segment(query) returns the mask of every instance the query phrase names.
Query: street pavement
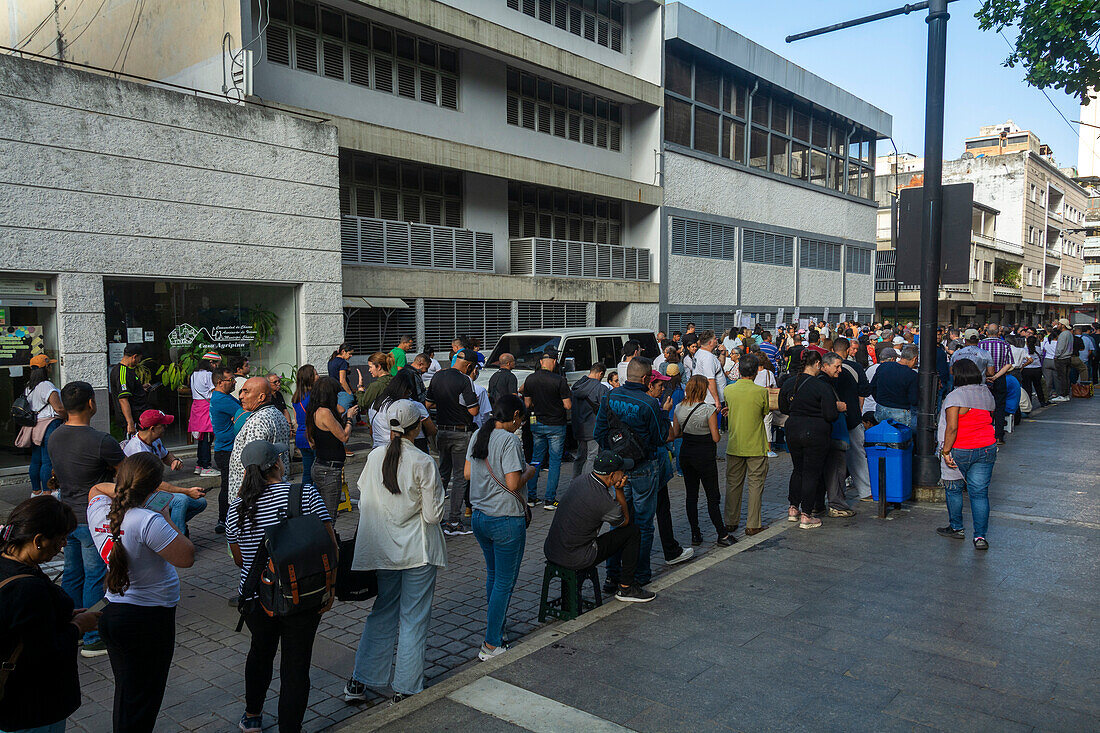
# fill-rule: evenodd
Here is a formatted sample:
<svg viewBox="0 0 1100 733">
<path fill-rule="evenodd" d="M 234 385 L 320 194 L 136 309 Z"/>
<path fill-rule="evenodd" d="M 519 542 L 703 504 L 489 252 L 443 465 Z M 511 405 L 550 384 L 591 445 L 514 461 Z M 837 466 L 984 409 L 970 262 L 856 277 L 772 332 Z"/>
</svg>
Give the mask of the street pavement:
<svg viewBox="0 0 1100 733">
<path fill-rule="evenodd" d="M 235 731 L 244 706 L 243 668 L 250 640 L 247 630 L 237 633 L 236 589 L 239 577 L 222 536 L 215 534 L 217 479 L 202 479 L 189 472 L 176 472 L 165 477 L 176 485 L 212 487 L 208 508 L 188 525 L 198 552 L 193 568 L 179 570 L 182 597 L 177 612 L 176 650 L 156 731 Z M 426 655 L 426 674 L 429 685 L 465 666 L 477 665 L 477 651 L 485 637 L 485 559 L 474 536 L 447 538 L 448 567 L 438 574 Z M 303 724 L 306 731 L 322 731 L 384 701 L 381 695 L 360 706 L 346 705 L 340 696 L 353 665 L 355 651 L 371 603 L 337 603 L 321 622 L 313 654 L 309 708 Z M 517 640 L 536 629 L 544 560 L 541 548 L 553 514 L 536 507 L 516 588 L 510 605 L 506 631 L 508 638 Z M 68 731 L 99 733 L 110 730 L 113 681 L 107 656 L 79 660 L 83 704 L 69 720 Z M 784 514 L 789 458 L 783 453 L 772 464 L 766 487 L 765 518 L 777 519 Z M 676 535 L 680 543 L 690 547 L 682 478 L 669 485 Z M 369 447 L 356 441 L 359 434 L 369 439 L 368 432 L 354 434 L 351 448 L 357 453 L 345 469 L 355 497 L 355 486 Z M 28 484 L 0 487 L 0 516 L 6 517 L 14 505 L 30 494 Z M 706 542 L 695 549 L 700 558 L 715 550 L 715 536 L 703 505 L 700 517 Z M 277 671 L 265 709 L 265 728 L 276 730 L 278 679 Z M 354 534 L 359 515 L 354 512 L 339 516 L 336 530 L 345 536 Z M 657 578 L 668 570 L 659 542 L 654 538 L 653 567 Z M 62 560 L 60 556 L 46 568 L 51 577 L 61 574 Z M 562 488 L 572 476 L 571 466 L 562 467 Z M 547 476 L 543 471 L 540 497 Z"/>
<path fill-rule="evenodd" d="M 379 706 L 347 722 L 340 730 L 425 731 L 789 731 L 795 730 L 1100 731 L 1100 658 L 1091 643 L 1100 629 L 1100 589 L 1097 585 L 1100 515 L 1095 449 L 1100 437 L 1100 400 L 1076 400 L 1032 413 L 1000 451 L 991 489 L 990 551 L 978 552 L 971 545 L 969 506 L 965 509 L 967 540 L 941 539 L 933 529 L 947 524 L 944 505 L 909 505 L 882 521 L 868 508 L 852 519 L 826 519 L 823 529 L 802 531 L 782 520 L 761 534 L 667 573 L 652 584 L 659 597 L 649 605 L 610 602 L 576 620 L 537 630 L 500 659 L 466 667 L 414 697 L 391 706 Z M 777 475 L 788 471 L 773 464 L 767 498 L 779 501 Z"/>
</svg>

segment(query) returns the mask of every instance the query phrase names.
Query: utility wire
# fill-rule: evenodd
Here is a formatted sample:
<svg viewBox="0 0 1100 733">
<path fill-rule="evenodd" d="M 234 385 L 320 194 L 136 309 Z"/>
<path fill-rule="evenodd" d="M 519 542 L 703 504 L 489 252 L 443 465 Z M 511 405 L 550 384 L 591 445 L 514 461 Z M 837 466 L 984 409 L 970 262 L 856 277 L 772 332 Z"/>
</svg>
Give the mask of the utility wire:
<svg viewBox="0 0 1100 733">
<path fill-rule="evenodd" d="M 116 67 L 122 57 L 132 33 L 136 28 L 135 21 L 139 14 L 141 5 L 140 0 L 132 0 L 133 4 L 133 11 L 126 30 L 123 37 L 123 41 L 118 53 L 114 61 L 111 65 L 112 71 Z"/>
<path fill-rule="evenodd" d="M 1039 90 L 1062 119 L 1064 120 L 1075 136 L 1079 136 L 1079 132 L 1052 100 L 1044 89 L 1040 87 L 1034 87 Z M 1016 49 L 1004 34 L 1003 31 L 998 31 L 999 34 L 1014 53 Z"/>
<path fill-rule="evenodd" d="M 131 50 L 133 41 L 136 35 L 140 22 L 141 15 L 143 11 L 146 0 L 139 0 L 139 4 L 133 31 L 131 32 L 129 42 L 126 46 L 125 53 L 122 58 L 122 64 L 119 69 L 120 71 L 124 69 L 126 61 L 127 61 L 129 52 Z"/>
<path fill-rule="evenodd" d="M 108 0 L 102 0 L 100 5 L 84 27 L 77 35 L 66 43 L 66 45 L 71 47 L 91 26 L 94 21 L 99 15 Z"/>
<path fill-rule="evenodd" d="M 31 41 L 36 34 L 42 30 L 53 15 L 53 11 L 46 15 L 46 17 L 19 42 L 15 46 L 16 49 L 22 48 Z"/>
</svg>

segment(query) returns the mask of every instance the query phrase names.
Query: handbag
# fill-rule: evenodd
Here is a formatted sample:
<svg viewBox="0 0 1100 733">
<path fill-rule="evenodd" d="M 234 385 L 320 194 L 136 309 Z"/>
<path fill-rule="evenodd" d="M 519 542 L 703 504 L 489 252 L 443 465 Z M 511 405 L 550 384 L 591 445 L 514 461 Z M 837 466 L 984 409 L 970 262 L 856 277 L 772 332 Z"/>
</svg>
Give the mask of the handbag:
<svg viewBox="0 0 1100 733">
<path fill-rule="evenodd" d="M 0 662 L 0 702 L 4 699 L 6 683 L 11 673 L 17 669 L 17 662 L 22 653 L 25 643 L 21 640 L 14 646 L 7 659 Z M 13 575 L 0 583 L 0 589 L 14 581 L 21 578 L 34 577 L 28 574 Z"/>
<path fill-rule="evenodd" d="M 510 490 L 507 486 L 496 477 L 487 459 L 484 460 L 487 469 L 492 479 L 509 494 L 515 497 L 515 493 Z M 520 499 L 524 509 L 525 528 L 529 527 L 533 518 L 531 508 L 524 502 Z"/>
<path fill-rule="evenodd" d="M 780 389 L 777 387 L 766 388 L 768 393 L 768 400 L 769 410 L 774 412 L 779 410 L 779 395 Z"/>
<path fill-rule="evenodd" d="M 28 448 L 33 446 L 33 432 L 34 428 L 29 426 L 23 425 L 19 429 L 14 441 L 14 446 L 18 448 Z"/>
<path fill-rule="evenodd" d="M 1075 398 L 1091 398 L 1093 395 L 1093 385 L 1089 384 L 1076 383 L 1071 386 L 1071 395 Z"/>
<path fill-rule="evenodd" d="M 377 596 L 378 592 L 377 570 L 356 571 L 352 569 L 356 539 L 340 540 L 339 536 L 337 541 L 339 556 L 335 587 L 335 593 L 338 600 L 343 601 L 363 601 Z"/>
</svg>

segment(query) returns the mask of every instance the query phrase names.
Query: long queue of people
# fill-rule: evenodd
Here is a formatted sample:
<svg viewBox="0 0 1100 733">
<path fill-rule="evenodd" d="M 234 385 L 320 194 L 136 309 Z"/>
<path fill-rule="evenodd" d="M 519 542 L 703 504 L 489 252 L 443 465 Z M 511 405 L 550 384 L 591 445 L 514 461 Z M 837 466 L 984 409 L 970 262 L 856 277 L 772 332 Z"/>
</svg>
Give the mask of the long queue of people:
<svg viewBox="0 0 1100 733">
<path fill-rule="evenodd" d="M 802 328 L 765 329 L 657 334 L 662 351 L 651 361 L 630 341 L 614 371 L 597 362 L 583 378 L 569 385 L 553 347 L 538 353 L 539 368 L 520 384 L 512 355 L 502 355 L 487 388 L 476 382 L 485 357 L 457 339 L 444 367 L 430 352 L 410 356 L 411 338 L 367 358 L 369 382 L 351 364 L 351 347 L 336 349 L 323 376 L 311 364 L 299 368 L 289 406 L 277 377 L 250 377 L 247 362 L 223 366 L 212 352 L 205 361 L 209 464 L 195 472 L 221 476 L 217 526 L 237 567 L 242 621 L 252 636 L 244 671 L 245 707 L 238 727 L 246 733 L 259 733 L 276 651 L 282 646 L 279 729 L 299 731 L 308 700 L 311 654 L 320 617 L 332 606 L 337 546 L 351 554 L 347 572 L 372 574 L 377 596 L 366 620 L 342 698 L 353 703 L 385 689 L 395 701 L 423 690 L 425 652 L 436 578 L 447 563 L 447 539 L 474 534 L 486 562 L 486 630 L 478 656 L 484 661 L 506 653 L 505 622 L 535 508 L 553 514 L 542 550 L 548 561 L 576 571 L 604 564 L 604 592 L 623 602 L 651 602 L 652 548 L 656 529 L 667 565 L 690 561 L 705 535 L 699 520 L 699 492 L 718 547 L 734 544 L 747 485 L 746 535 L 762 533 L 761 498 L 770 463 L 784 447 L 792 458 L 787 519 L 803 529 L 821 528 L 823 517 L 852 517 L 845 489 L 871 500 L 863 432 L 882 419 L 914 424 L 918 330 L 910 326 L 811 323 Z M 74 381 L 57 390 L 44 376 L 28 392 L 30 409 L 38 402 L 53 410 L 31 478 L 34 495 L 16 508 L 0 530 L 0 628 L 11 673 L 3 679 L 0 731 L 60 731 L 80 702 L 76 657 L 108 654 L 115 680 L 114 730 L 153 731 L 173 657 L 179 569 L 195 562 L 186 523 L 206 507 L 205 490 L 165 482 L 164 471 L 183 465 L 160 440 L 172 417 L 140 406 L 131 387 L 124 444 L 90 426 L 98 407 L 90 384 Z M 988 549 L 988 489 L 998 445 L 1032 393 L 1035 405 L 1063 402 L 1095 378 L 1097 351 L 1092 332 L 1062 321 L 1045 334 L 1021 327 L 945 330 L 936 335 L 941 459 L 950 522 L 938 534 L 962 539 L 963 489 L 970 498 L 975 549 Z M 321 556 L 334 562 L 324 592 L 299 611 L 265 607 L 260 573 L 276 574 L 269 537 L 288 517 L 309 516 L 323 529 Z M 365 416 L 373 447 L 357 480 L 359 516 L 353 541 L 338 543 L 336 526 L 351 435 Z M 668 486 L 678 472 L 684 478 L 691 547 L 675 540 Z M 40 569 L 63 548 L 65 564 L 60 590 Z M 576 444 L 571 479 L 562 491 L 561 478 L 569 438 Z M 303 459 L 303 485 L 289 483 L 292 452 Z M 724 501 L 718 463 L 726 462 Z"/>
</svg>

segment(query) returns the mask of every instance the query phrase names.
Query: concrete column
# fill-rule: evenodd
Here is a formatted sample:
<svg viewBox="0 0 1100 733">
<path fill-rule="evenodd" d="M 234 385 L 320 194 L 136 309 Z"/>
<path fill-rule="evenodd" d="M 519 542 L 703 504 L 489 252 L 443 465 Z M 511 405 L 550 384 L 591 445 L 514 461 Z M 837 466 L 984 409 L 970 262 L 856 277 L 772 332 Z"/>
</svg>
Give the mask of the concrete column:
<svg viewBox="0 0 1100 733">
<path fill-rule="evenodd" d="M 78 273 L 60 273 L 57 277 L 57 309 L 58 349 L 61 357 L 59 386 L 72 381 L 86 381 L 95 389 L 98 411 L 92 426 L 104 431 L 109 431 L 108 374 L 103 280 L 101 276 Z"/>
<path fill-rule="evenodd" d="M 510 304 L 511 308 L 511 328 L 510 330 L 514 332 L 519 330 L 519 302 L 516 300 L 512 300 Z"/>
<path fill-rule="evenodd" d="M 425 309 L 425 305 L 424 298 L 416 298 L 415 303 L 415 334 L 418 352 L 423 352 L 426 342 Z"/>
<path fill-rule="evenodd" d="M 585 323 L 586 327 L 596 327 L 596 304 L 593 300 L 586 302 L 586 310 Z"/>
<path fill-rule="evenodd" d="M 326 364 L 330 355 L 343 340 L 346 325 L 342 304 L 342 289 L 340 281 L 334 282 L 305 282 L 298 289 L 298 309 L 299 331 L 298 348 L 299 364 L 309 364 L 320 365 Z"/>
</svg>

